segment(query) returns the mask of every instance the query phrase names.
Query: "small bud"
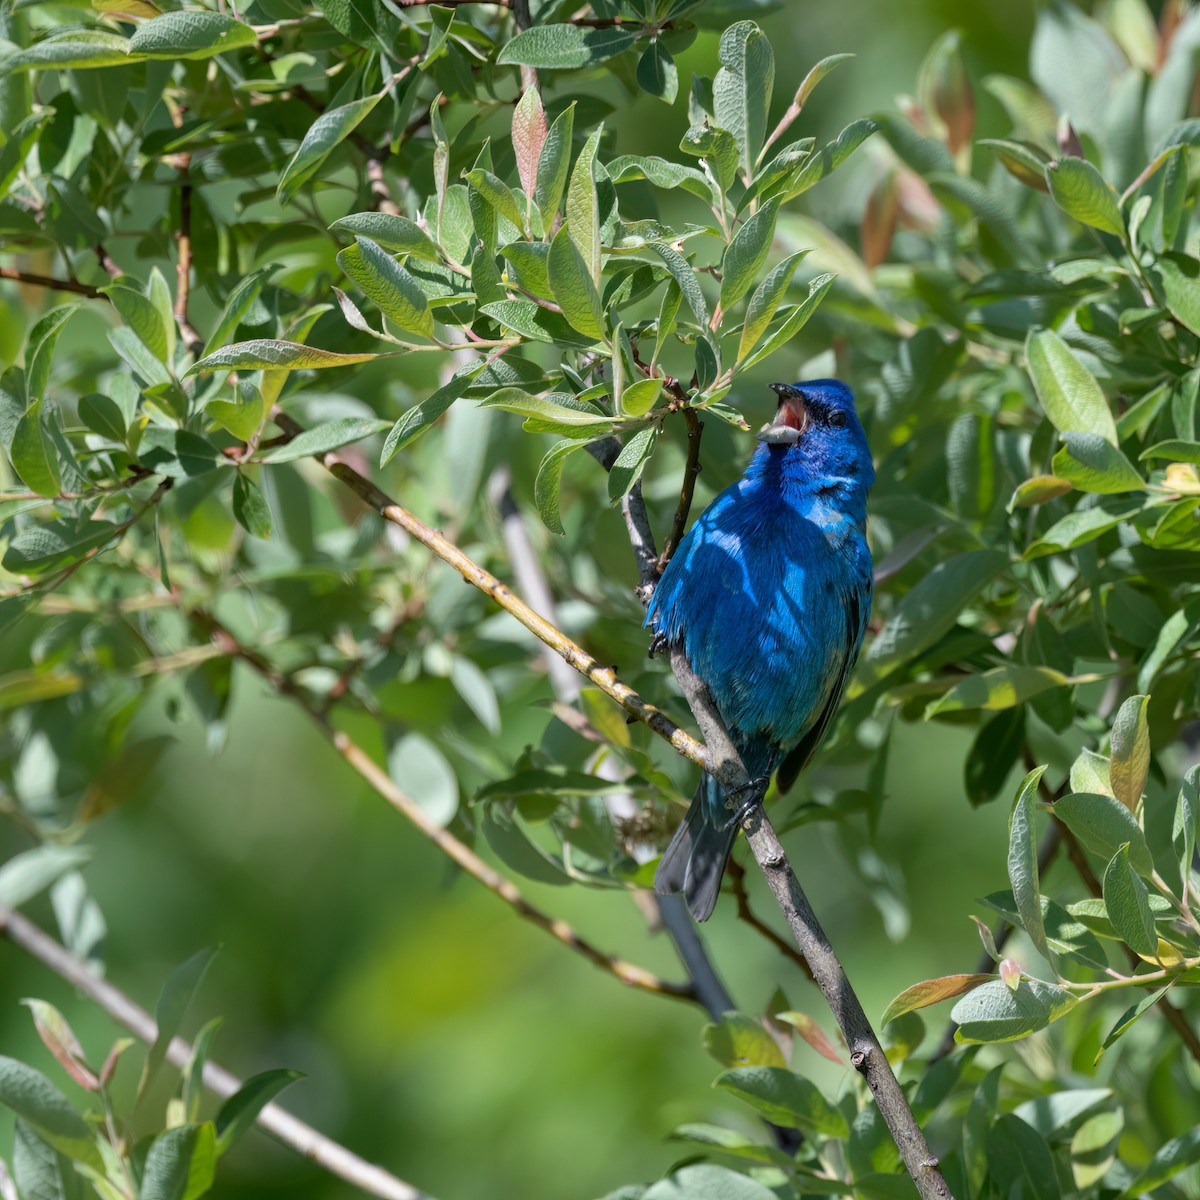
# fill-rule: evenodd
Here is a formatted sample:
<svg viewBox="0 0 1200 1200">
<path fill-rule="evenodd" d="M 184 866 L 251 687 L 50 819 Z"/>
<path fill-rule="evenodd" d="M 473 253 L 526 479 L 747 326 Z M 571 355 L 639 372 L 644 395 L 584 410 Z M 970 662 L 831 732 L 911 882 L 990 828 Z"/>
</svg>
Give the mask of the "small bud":
<svg viewBox="0 0 1200 1200">
<path fill-rule="evenodd" d="M 1022 976 L 1021 966 L 1013 959 L 1007 958 L 1002 960 L 999 966 L 1000 977 L 1008 988 L 1014 992 L 1018 989 Z"/>
<path fill-rule="evenodd" d="M 959 49 L 959 31 L 951 30 L 936 41 L 921 67 L 918 78 L 918 93 L 921 104 L 930 118 L 940 123 L 949 149 L 956 154 L 970 144 L 975 121 L 975 103 L 974 94 Z"/>
<path fill-rule="evenodd" d="M 868 268 L 873 269 L 886 259 L 895 231 L 899 214 L 899 195 L 898 172 L 891 168 L 878 182 L 869 195 L 862 220 L 860 241 L 861 255 Z"/>
<path fill-rule="evenodd" d="M 1172 463 L 1167 466 L 1165 476 L 1166 486 L 1176 492 L 1188 494 L 1200 494 L 1200 476 L 1197 472 L 1196 466 L 1190 463 Z"/>
<path fill-rule="evenodd" d="M 1057 142 L 1062 156 L 1067 157 L 1085 158 L 1083 148 L 1077 133 L 1067 117 L 1063 116 L 1060 120 L 1057 130 Z"/>
</svg>

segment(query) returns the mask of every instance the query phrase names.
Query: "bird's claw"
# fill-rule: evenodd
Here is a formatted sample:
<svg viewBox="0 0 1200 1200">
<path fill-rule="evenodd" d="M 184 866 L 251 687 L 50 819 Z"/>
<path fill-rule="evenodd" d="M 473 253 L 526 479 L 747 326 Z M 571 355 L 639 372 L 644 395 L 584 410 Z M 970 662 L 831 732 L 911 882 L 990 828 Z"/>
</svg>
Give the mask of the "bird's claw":
<svg viewBox="0 0 1200 1200">
<path fill-rule="evenodd" d="M 659 653 L 666 651 L 669 647 L 669 640 L 666 635 L 660 632 L 656 632 L 650 642 L 648 650 L 648 656 L 653 657 Z"/>
<path fill-rule="evenodd" d="M 745 819 L 753 810 L 761 805 L 769 783 L 769 777 L 759 777 L 736 789 L 729 794 L 729 800 L 733 801 L 739 797 L 745 795 L 745 799 L 740 802 L 732 815 L 724 826 L 725 830 L 730 830 L 742 824 Z"/>
</svg>

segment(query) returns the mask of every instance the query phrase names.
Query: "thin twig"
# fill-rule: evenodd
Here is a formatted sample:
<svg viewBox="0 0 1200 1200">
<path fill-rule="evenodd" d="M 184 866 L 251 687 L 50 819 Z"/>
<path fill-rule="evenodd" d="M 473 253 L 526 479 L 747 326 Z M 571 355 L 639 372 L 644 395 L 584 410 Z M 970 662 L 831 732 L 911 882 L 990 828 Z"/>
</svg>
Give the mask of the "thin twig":
<svg viewBox="0 0 1200 1200">
<path fill-rule="evenodd" d="M 771 927 L 754 913 L 750 906 L 745 880 L 745 867 L 732 857 L 728 864 L 726 874 L 730 880 L 737 908 L 737 917 L 755 930 L 785 956 L 802 969 L 810 981 L 815 982 L 811 967 L 797 948 L 789 943 Z"/>
<path fill-rule="evenodd" d="M 527 901 L 514 884 L 492 868 L 460 840 L 430 818 L 423 808 L 393 782 L 388 774 L 349 735 L 335 728 L 313 700 L 281 673 L 259 652 L 242 644 L 211 612 L 195 608 L 191 614 L 228 653 L 252 667 L 275 691 L 297 703 L 346 762 L 380 795 L 462 868 L 525 918 L 627 985 L 643 991 L 693 1003 L 699 1002 L 692 985 L 672 983 L 614 955 L 606 954 L 577 933 L 568 923 L 550 916 Z"/>
<path fill-rule="evenodd" d="M 180 178 L 179 197 L 179 222 L 174 234 L 177 248 L 176 291 L 174 314 L 186 348 L 196 359 L 203 353 L 204 341 L 190 321 L 188 313 L 192 256 L 191 236 L 192 218 L 192 187 L 190 174 L 191 156 L 190 151 L 175 155 L 175 165 Z M 171 115 L 177 129 L 183 125 L 184 113 L 180 107 L 172 106 Z"/>
<path fill-rule="evenodd" d="M 693 499 L 696 480 L 701 468 L 699 456 L 703 425 L 692 406 L 682 408 L 687 424 L 687 456 L 684 468 L 679 501 L 670 533 L 655 567 L 660 575 L 670 560 L 683 537 Z"/>
<path fill-rule="evenodd" d="M 101 267 L 111 279 L 119 278 L 124 272 L 112 258 L 102 243 L 96 243 L 93 248 Z"/>
<path fill-rule="evenodd" d="M 0 278 L 30 285 L 84 296 L 93 299 L 107 298 L 97 287 L 74 280 L 62 280 L 5 266 L 0 266 Z"/>
<path fill-rule="evenodd" d="M 112 984 L 93 974 L 85 963 L 17 911 L 0 906 L 0 934 L 33 957 L 86 996 L 143 1043 L 152 1044 L 158 1035 L 153 1017 Z M 259 1126 L 289 1148 L 366 1193 L 390 1200 L 431 1200 L 426 1194 L 380 1167 L 370 1163 L 295 1117 L 273 1102 L 262 1109 L 257 1118 Z M 223 1100 L 240 1091 L 243 1082 L 224 1068 L 210 1061 L 204 1065 L 203 1085 Z M 192 1057 L 192 1046 L 177 1036 L 168 1046 L 166 1060 L 183 1069 Z"/>
</svg>

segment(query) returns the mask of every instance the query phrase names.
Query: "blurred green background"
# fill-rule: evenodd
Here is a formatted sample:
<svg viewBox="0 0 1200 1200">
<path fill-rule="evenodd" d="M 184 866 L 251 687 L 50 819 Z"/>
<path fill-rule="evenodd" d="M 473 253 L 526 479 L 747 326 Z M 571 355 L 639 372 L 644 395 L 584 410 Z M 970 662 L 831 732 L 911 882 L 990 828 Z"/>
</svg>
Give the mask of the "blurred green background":
<svg viewBox="0 0 1200 1200">
<path fill-rule="evenodd" d="M 137 796 L 88 831 L 97 854 L 86 875 L 108 921 L 108 977 L 149 1008 L 170 969 L 201 946 L 223 945 L 189 1024 L 226 1014 L 214 1057 L 242 1076 L 273 1066 L 298 1067 L 308 1077 L 285 1094 L 283 1104 L 327 1133 L 443 1200 L 591 1197 L 664 1171 L 681 1152 L 663 1139 L 676 1124 L 703 1120 L 748 1121 L 745 1111 L 709 1087 L 718 1067 L 700 1049 L 701 1011 L 627 990 L 529 925 L 468 879 L 363 785 L 296 711 L 240 672 L 224 750 L 210 756 L 199 721 L 171 718 L 179 689 L 161 684 L 159 714 L 141 717 L 145 734 L 167 731 L 177 740 Z M 968 737 L 942 727 L 903 728 L 893 745 L 880 840 L 902 872 L 911 926 L 897 942 L 846 866 L 846 849 L 825 826 L 805 826 L 784 839 L 870 1014 L 918 978 L 973 968 L 980 944 L 966 916 L 975 898 L 1004 885 L 1004 807 L 971 814 L 960 784 Z M 1034 4 L 843 0 L 836 4 L 794 3 L 761 18 L 775 46 L 780 111 L 809 65 L 826 55 L 851 50 L 859 56 L 820 89 L 800 128 L 822 139 L 913 89 L 918 63 L 938 33 L 958 26 L 971 74 L 1024 73 Z M 9 944 L 0 942 L 0 1049 L 61 1078 L 18 1000 L 34 994 L 60 1005 L 97 1061 L 117 1033 L 109 1020 Z M 816 989 L 735 918 L 728 903 L 702 931 L 736 1001 L 747 1012 L 762 1012 L 776 986 L 831 1030 Z M 648 935 L 639 909 L 621 892 L 544 888 L 521 881 L 530 898 L 628 958 L 675 978 L 678 971 L 667 939 Z M 214 1195 L 326 1198 L 351 1190 L 256 1134 L 233 1154 Z M 615 141 L 621 152 L 670 154 L 686 124 L 686 87 L 672 111 L 652 99 L 629 105 L 612 82 L 596 79 L 595 92 L 619 97 Z M 871 144 L 844 173 L 812 194 L 812 211 L 850 238 L 872 173 Z M 707 441 L 701 502 L 737 470 L 749 446 L 723 433 Z M 632 587 L 635 577 L 619 521 L 606 513 L 589 534 Z M 538 736 L 550 713 L 538 708 L 504 714 L 510 755 Z M 795 1060 L 831 1091 L 846 1085 L 848 1076 L 803 1047 Z M 680 61 L 681 76 L 715 65 L 715 35 L 703 34 Z M 998 105 L 978 92 L 980 134 L 1002 124 Z M 0 859 L 28 844 L 8 823 L 0 825 Z M 32 916 L 53 928 L 48 905 L 33 905 Z M 631 605 L 628 645 L 641 644 Z M 773 907 L 752 878 L 759 912 Z M 664 520 L 675 482 L 661 487 Z M 799 788 L 829 783 L 816 771 Z M 550 697 L 541 683 L 530 699 Z"/>
</svg>

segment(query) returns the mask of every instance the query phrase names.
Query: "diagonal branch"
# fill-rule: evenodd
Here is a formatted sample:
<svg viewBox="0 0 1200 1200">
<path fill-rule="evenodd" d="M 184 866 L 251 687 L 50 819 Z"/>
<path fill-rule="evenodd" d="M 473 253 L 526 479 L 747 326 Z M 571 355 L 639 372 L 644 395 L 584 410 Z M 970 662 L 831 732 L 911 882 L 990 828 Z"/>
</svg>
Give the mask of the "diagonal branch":
<svg viewBox="0 0 1200 1200">
<path fill-rule="evenodd" d="M 153 1017 L 112 984 L 92 973 L 85 962 L 73 954 L 19 912 L 0 905 L 0 934 L 79 990 L 143 1043 L 153 1044 L 158 1034 Z M 299 1120 L 276 1103 L 263 1107 L 256 1120 L 260 1127 L 283 1144 L 362 1191 L 389 1200 L 431 1200 L 425 1193 L 366 1160 Z M 243 1081 L 210 1060 L 203 1069 L 203 1085 L 223 1100 L 240 1091 Z M 192 1057 L 192 1046 L 177 1036 L 167 1048 L 167 1060 L 183 1069 Z"/>
<path fill-rule="evenodd" d="M 667 740 L 675 749 L 711 773 L 729 794 L 747 786 L 750 780 L 711 697 L 678 648 L 672 654 L 672 668 L 700 726 L 706 745 L 697 741 L 617 678 L 613 668 L 605 668 L 447 539 L 400 506 L 332 452 L 314 456 L 385 519 L 400 526 L 496 602 L 630 713 Z M 853 1064 L 867 1082 L 922 1200 L 950 1200 L 951 1195 L 864 1011 L 824 933 L 761 805 L 746 817 L 747 840 L 845 1038 Z M 291 438 L 304 430 L 291 417 L 276 408 L 271 418 Z M 368 759 L 367 763 L 390 791 L 396 791 L 387 776 Z"/>
<path fill-rule="evenodd" d="M 211 612 L 194 608 L 190 614 L 230 656 L 240 659 L 256 671 L 276 692 L 296 702 L 340 755 L 384 800 L 391 804 L 456 863 L 525 918 L 624 983 L 636 989 L 688 1002 L 699 1002 L 693 985 L 666 981 L 648 971 L 594 946 L 566 922 L 551 916 L 529 902 L 512 882 L 497 872 L 464 843 L 433 821 L 417 802 L 400 789 L 387 774 L 348 734 L 335 728 L 317 703 L 282 674 L 259 652 L 242 644 Z"/>
</svg>

